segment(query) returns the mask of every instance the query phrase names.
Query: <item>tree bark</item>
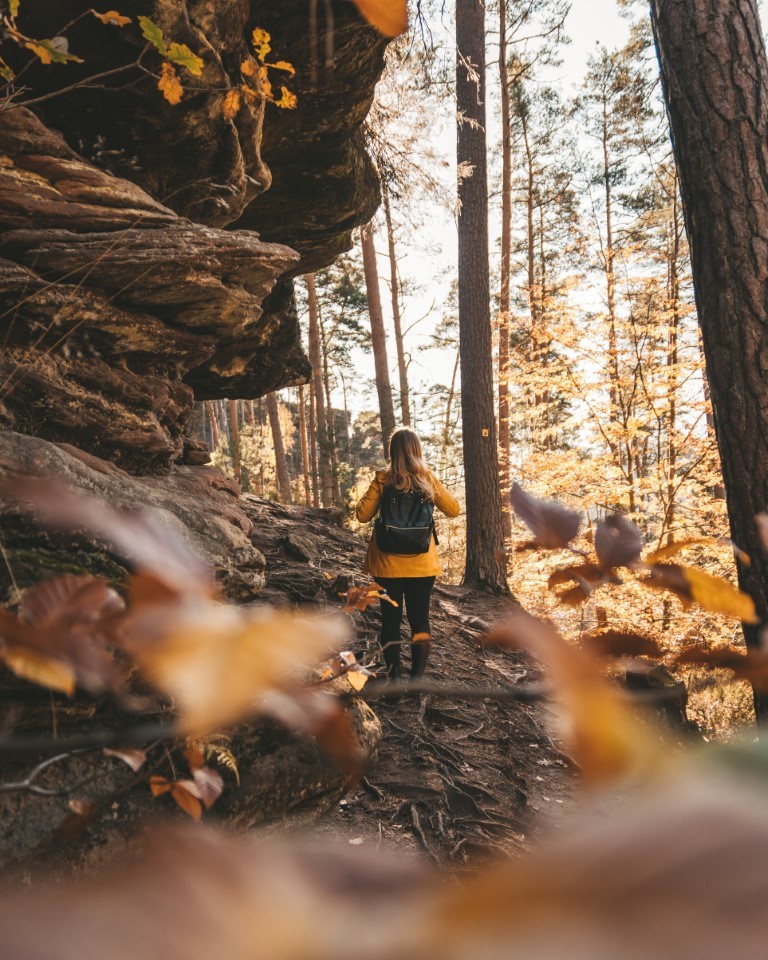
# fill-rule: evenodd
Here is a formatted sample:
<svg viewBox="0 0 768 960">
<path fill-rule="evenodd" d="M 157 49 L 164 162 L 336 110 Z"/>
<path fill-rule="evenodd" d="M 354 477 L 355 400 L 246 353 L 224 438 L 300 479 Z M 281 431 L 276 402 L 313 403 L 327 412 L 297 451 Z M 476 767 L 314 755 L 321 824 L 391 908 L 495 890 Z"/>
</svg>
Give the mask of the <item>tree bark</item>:
<svg viewBox="0 0 768 960">
<path fill-rule="evenodd" d="M 301 447 L 301 459 L 305 504 L 308 506 L 312 505 L 312 498 L 310 480 L 309 458 L 305 409 L 304 387 L 301 384 L 298 389 L 299 424 Z"/>
<path fill-rule="evenodd" d="M 315 393 L 310 384 L 309 417 L 309 439 L 313 506 L 317 509 L 320 505 L 319 487 L 318 476 L 318 458 L 316 434 Z"/>
<path fill-rule="evenodd" d="M 318 446 L 318 463 L 322 501 L 323 507 L 330 507 L 334 503 L 332 471 L 331 467 L 329 434 L 325 408 L 322 358 L 317 299 L 314 274 L 307 274 L 306 279 L 308 295 L 309 319 L 309 356 L 312 369 L 312 390 L 315 403 L 316 431 Z"/>
<path fill-rule="evenodd" d="M 512 192 L 511 116 L 507 56 L 506 17 L 506 0 L 499 0 L 499 26 L 500 36 L 499 59 L 499 76 L 501 95 L 502 153 L 502 219 L 500 272 L 501 276 L 498 323 L 498 409 L 500 482 L 502 498 L 502 511 L 503 533 L 505 541 L 512 537 L 511 510 L 508 498 L 511 487 L 510 462 L 509 361 Z"/>
<path fill-rule="evenodd" d="M 458 179 L 458 289 L 462 412 L 466 502 L 466 559 L 464 582 L 469 585 L 507 592 L 496 430 L 489 275 L 485 93 L 485 5 L 483 0 L 456 0 L 456 42 L 457 164 L 461 174 Z"/>
<path fill-rule="evenodd" d="M 388 187 L 385 180 L 382 180 L 382 196 L 386 222 L 390 271 L 391 300 L 398 364 L 401 421 L 404 426 L 411 426 L 410 400 L 407 367 L 402 330 L 400 306 L 400 289 L 395 248 L 393 227 Z"/>
<path fill-rule="evenodd" d="M 753 558 L 750 570 L 739 569 L 740 586 L 752 595 L 762 620 L 768 612 L 768 563 L 755 526 L 754 515 L 765 510 L 768 499 L 768 326 L 765 319 L 768 288 L 768 68 L 756 0 L 651 0 L 652 21 L 680 181 L 685 220 L 690 245 L 695 294 L 713 406 L 715 428 L 721 458 L 732 537 Z M 768 693 L 755 691 L 754 700 L 758 723 L 768 722 Z M 743 628 L 748 647 L 759 647 L 759 627 L 750 625 Z"/>
<path fill-rule="evenodd" d="M 276 465 L 277 482 L 281 500 L 289 505 L 292 501 L 290 479 L 283 440 L 279 414 L 279 407 L 278 398 L 276 392 L 270 392 L 266 397 L 266 401 L 273 441 Z"/>
<path fill-rule="evenodd" d="M 209 426 L 212 439 L 212 446 L 214 451 L 220 449 L 220 436 L 217 416 L 213 401 L 208 400 L 204 402 Z"/>
<path fill-rule="evenodd" d="M 379 287 L 379 282 L 373 234 L 373 226 L 370 222 L 367 226 L 362 227 L 360 232 L 364 266 L 365 279 L 371 328 L 371 335 L 374 358 L 382 438 L 385 457 L 388 456 L 389 439 L 396 425 L 389 374 L 386 341 Z"/>
<path fill-rule="evenodd" d="M 242 480 L 240 443 L 237 404 L 236 400 L 227 401 L 228 406 L 230 445 L 230 452 L 232 457 L 234 476 L 239 484 Z"/>
<path fill-rule="evenodd" d="M 330 456 L 333 493 L 333 504 L 339 504 L 340 500 L 339 470 L 335 419 L 333 409 L 330 381 L 329 360 L 329 347 L 321 313 L 318 306 L 318 315 L 320 330 L 320 338 L 322 355 L 323 375 L 323 381 L 326 405 L 326 421 L 328 441 L 328 448 Z"/>
</svg>

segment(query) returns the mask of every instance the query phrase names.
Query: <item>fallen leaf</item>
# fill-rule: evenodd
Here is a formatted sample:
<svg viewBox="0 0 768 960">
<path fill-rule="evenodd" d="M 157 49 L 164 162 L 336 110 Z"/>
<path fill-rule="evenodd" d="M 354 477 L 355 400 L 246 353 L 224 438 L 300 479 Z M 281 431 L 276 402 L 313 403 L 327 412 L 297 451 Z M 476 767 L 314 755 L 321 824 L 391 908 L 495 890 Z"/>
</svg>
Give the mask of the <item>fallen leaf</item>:
<svg viewBox="0 0 768 960">
<path fill-rule="evenodd" d="M 71 799 L 68 804 L 69 811 L 56 829 L 55 842 L 63 846 L 79 838 L 93 821 L 98 813 L 98 805 L 85 800 Z"/>
<path fill-rule="evenodd" d="M 141 750 L 129 748 L 123 748 L 117 749 L 103 748 L 103 755 L 118 758 L 128 765 L 133 772 L 137 772 L 145 765 L 147 757 L 145 753 Z"/>
</svg>

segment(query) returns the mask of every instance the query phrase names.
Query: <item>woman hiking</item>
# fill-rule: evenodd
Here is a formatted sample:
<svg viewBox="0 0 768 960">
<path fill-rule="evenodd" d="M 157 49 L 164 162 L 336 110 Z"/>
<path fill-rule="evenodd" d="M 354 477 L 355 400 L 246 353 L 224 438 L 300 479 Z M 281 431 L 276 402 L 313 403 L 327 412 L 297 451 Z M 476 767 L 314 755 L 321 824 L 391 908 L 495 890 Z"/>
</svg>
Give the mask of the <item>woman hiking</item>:
<svg viewBox="0 0 768 960">
<path fill-rule="evenodd" d="M 393 431 L 389 446 L 390 463 L 387 469 L 378 471 L 367 492 L 357 506 L 356 515 L 360 522 L 368 522 L 379 512 L 363 568 L 387 593 L 397 606 L 381 600 L 382 624 L 380 637 L 388 678 L 395 681 L 401 679 L 401 661 L 400 628 L 404 606 L 411 630 L 411 679 L 422 677 L 432 644 L 429 616 L 430 599 L 436 578 L 441 572 L 432 512 L 435 505 L 449 518 L 457 517 L 460 505 L 425 464 L 419 438 L 411 428 L 404 427 Z"/>
</svg>

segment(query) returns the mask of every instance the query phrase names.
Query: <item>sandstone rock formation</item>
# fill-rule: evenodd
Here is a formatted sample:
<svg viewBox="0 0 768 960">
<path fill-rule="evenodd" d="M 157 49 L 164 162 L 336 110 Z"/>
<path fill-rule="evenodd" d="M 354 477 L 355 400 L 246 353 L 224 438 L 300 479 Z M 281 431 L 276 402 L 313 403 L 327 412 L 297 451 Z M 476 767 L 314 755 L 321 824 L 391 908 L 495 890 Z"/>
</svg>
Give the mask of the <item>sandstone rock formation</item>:
<svg viewBox="0 0 768 960">
<path fill-rule="evenodd" d="M 0 422 L 25 433 L 74 444 L 134 472 L 149 473 L 178 460 L 193 399 L 253 398 L 308 377 L 301 346 L 290 277 L 326 264 L 348 245 L 351 230 L 371 216 L 378 202 L 378 185 L 359 136 L 383 62 L 384 41 L 347 2 L 333 3 L 335 63 L 328 67 L 314 51 L 325 51 L 329 24 L 321 20 L 313 46 L 307 26 L 308 6 L 301 0 L 274 5 L 258 0 L 156 0 L 135 3 L 125 13 L 150 15 L 170 39 L 187 44 L 205 63 L 200 78 L 185 75 L 186 98 L 173 108 L 155 88 L 160 55 L 145 46 L 137 29 L 111 29 L 85 15 L 67 32 L 71 50 L 82 50 L 84 63 L 50 69 L 34 63 L 26 73 L 35 112 L 5 103 L 0 126 L 0 330 L 6 350 L 0 364 Z M 295 63 L 298 110 L 291 112 L 246 103 L 233 121 L 225 118 L 220 107 L 227 90 L 238 83 L 251 32 L 257 25 L 272 32 L 275 56 Z M 44 36 L 90 9 L 82 0 L 44 0 L 22 6 L 20 24 L 31 36 Z M 134 63 L 141 56 L 143 67 L 58 95 L 58 91 L 89 76 Z"/>
</svg>

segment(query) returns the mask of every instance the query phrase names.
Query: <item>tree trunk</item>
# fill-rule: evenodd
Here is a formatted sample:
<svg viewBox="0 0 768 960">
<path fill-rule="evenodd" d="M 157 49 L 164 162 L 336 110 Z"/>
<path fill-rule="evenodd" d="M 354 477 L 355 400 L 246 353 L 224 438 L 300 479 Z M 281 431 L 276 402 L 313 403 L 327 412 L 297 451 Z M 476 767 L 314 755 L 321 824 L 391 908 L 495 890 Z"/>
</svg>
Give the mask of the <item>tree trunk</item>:
<svg viewBox="0 0 768 960">
<path fill-rule="evenodd" d="M 458 178 L 458 290 L 462 412 L 466 502 L 466 559 L 464 582 L 469 585 L 507 592 L 495 414 L 492 335 L 490 314 L 485 103 L 485 5 L 483 0 L 456 0 L 456 40 L 457 160 L 459 170 L 472 174 Z"/>
<path fill-rule="evenodd" d="M 229 400 L 228 404 L 230 443 L 230 450 L 232 458 L 234 475 L 237 482 L 241 483 L 242 478 L 240 446 L 239 430 L 237 404 L 237 400 Z"/>
<path fill-rule="evenodd" d="M 316 432 L 319 450 L 318 462 L 323 507 L 330 507 L 334 503 L 329 434 L 325 410 L 322 356 L 317 299 L 314 274 L 307 274 L 306 279 L 308 294 L 309 318 L 309 356 L 312 369 L 312 387 L 315 404 Z"/>
<path fill-rule="evenodd" d="M 305 407 L 304 388 L 301 384 L 298 388 L 299 424 L 301 447 L 301 458 L 305 505 L 310 506 L 312 502 L 310 479 L 309 460 Z"/>
<path fill-rule="evenodd" d="M 498 357 L 498 411 L 500 484 L 501 488 L 503 532 L 505 541 L 512 537 L 511 510 L 508 498 L 511 487 L 510 465 L 509 388 L 510 289 L 511 257 L 512 177 L 511 123 L 506 30 L 506 0 L 499 0 L 499 24 L 500 36 L 499 59 L 499 75 L 501 96 L 502 152 L 502 219 L 500 272 L 501 276 L 498 323 L 499 352 Z"/>
<path fill-rule="evenodd" d="M 273 441 L 276 465 L 278 488 L 282 502 L 289 504 L 292 502 L 290 479 L 281 429 L 278 398 L 276 393 L 270 392 L 266 397 L 266 401 Z"/>
<path fill-rule="evenodd" d="M 411 426 L 410 401 L 407 368 L 401 322 L 400 301 L 400 292 L 389 193 L 385 179 L 382 183 L 382 196 L 387 230 L 388 250 L 390 265 L 390 278 L 392 310 L 398 363 L 401 421 L 404 426 Z"/>
<path fill-rule="evenodd" d="M 452 373 L 452 377 L 446 404 L 446 412 L 443 431 L 441 455 L 441 464 L 444 471 L 447 467 L 447 454 L 451 436 L 451 418 L 455 393 L 455 388 L 459 365 L 460 356 L 458 351 L 457 351 Z"/>
<path fill-rule="evenodd" d="M 328 439 L 328 447 L 330 455 L 333 492 L 333 503 L 337 505 L 340 501 L 339 473 L 335 421 L 333 410 L 330 382 L 328 347 L 322 316 L 318 308 L 323 369 L 323 381 L 326 405 L 326 420 Z"/>
<path fill-rule="evenodd" d="M 220 449 L 221 444 L 219 431 L 218 420 L 213 401 L 209 400 L 205 402 L 205 408 L 211 433 L 213 449 L 214 451 Z"/>
<path fill-rule="evenodd" d="M 313 389 L 310 386 L 309 419 L 309 434 L 310 454 L 311 474 L 313 498 L 313 506 L 317 509 L 320 505 L 319 487 L 318 476 L 318 456 L 316 436 L 315 394 Z"/>
<path fill-rule="evenodd" d="M 379 287 L 379 282 L 373 233 L 373 225 L 370 223 L 360 230 L 366 288 L 371 328 L 371 335 L 374 358 L 384 456 L 388 456 L 389 439 L 396 425 L 389 374 L 386 341 Z"/>
<path fill-rule="evenodd" d="M 715 429 L 720 451 L 732 537 L 752 558 L 750 570 L 739 569 L 740 586 L 752 594 L 762 620 L 768 612 L 768 563 L 755 526 L 754 515 L 765 510 L 768 499 L 768 396 L 766 338 L 766 303 L 768 291 L 768 66 L 755 0 L 651 0 L 652 19 L 679 176 L 691 255 L 695 294 L 713 406 Z M 768 722 L 768 693 L 755 691 L 754 700 L 758 723 Z M 759 627 L 750 625 L 743 629 L 748 647 L 759 647 Z"/>
</svg>

